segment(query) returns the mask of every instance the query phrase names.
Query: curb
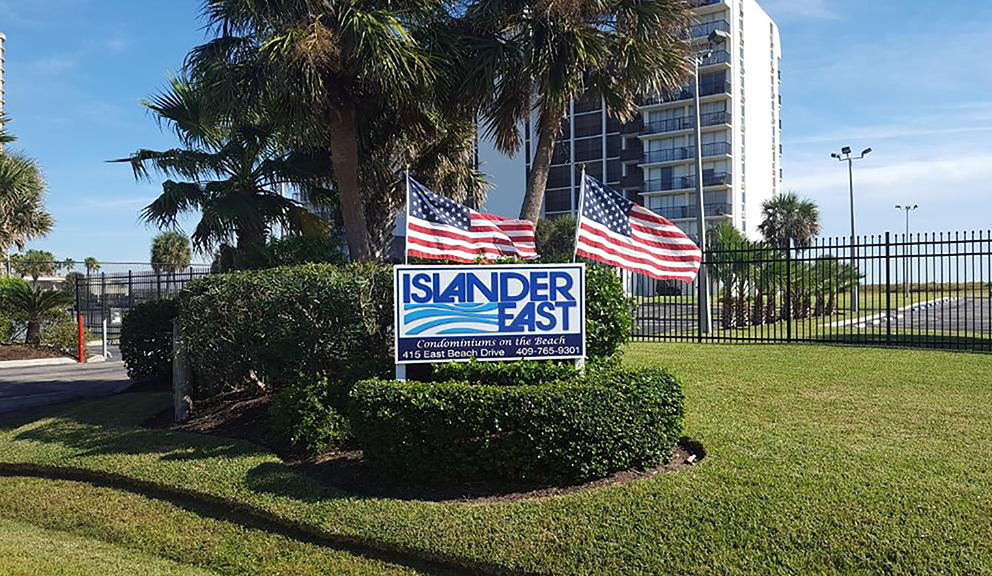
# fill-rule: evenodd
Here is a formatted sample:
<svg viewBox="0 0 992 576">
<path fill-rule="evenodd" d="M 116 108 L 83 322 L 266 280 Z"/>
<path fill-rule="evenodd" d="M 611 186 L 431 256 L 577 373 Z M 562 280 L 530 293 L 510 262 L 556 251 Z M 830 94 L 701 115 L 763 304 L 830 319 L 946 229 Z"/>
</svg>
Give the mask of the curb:
<svg viewBox="0 0 992 576">
<path fill-rule="evenodd" d="M 80 364 L 76 359 L 65 357 L 59 357 L 57 358 L 45 358 L 25 360 L 20 360 L 0 361 L 0 369 L 15 368 L 28 368 Z M 97 363 L 102 363 L 108 360 L 101 355 L 88 357 L 86 364 Z"/>
</svg>

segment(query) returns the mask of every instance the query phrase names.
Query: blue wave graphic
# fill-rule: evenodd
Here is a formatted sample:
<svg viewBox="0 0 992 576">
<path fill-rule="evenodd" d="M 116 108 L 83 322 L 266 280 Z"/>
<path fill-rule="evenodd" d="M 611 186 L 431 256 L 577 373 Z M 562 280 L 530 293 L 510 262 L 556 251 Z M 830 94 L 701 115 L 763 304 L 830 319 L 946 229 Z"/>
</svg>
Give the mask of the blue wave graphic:
<svg viewBox="0 0 992 576">
<path fill-rule="evenodd" d="M 451 334 L 471 330 L 481 330 L 487 332 L 496 332 L 496 327 L 498 324 L 498 319 L 478 318 L 469 319 L 456 317 L 446 317 L 429 321 L 419 325 L 406 332 L 410 335 L 418 335 L 437 327 L 460 323 L 472 325 L 481 325 L 481 328 L 472 327 L 468 327 L 457 329 L 449 329 L 448 333 Z M 490 325 L 494 328 L 491 330 L 483 330 Z"/>
<path fill-rule="evenodd" d="M 442 317 L 456 317 L 469 320 L 476 319 L 498 319 L 498 315 L 494 314 L 473 313 L 459 312 L 451 312 L 428 310 L 421 310 L 406 314 L 404 317 L 405 322 L 411 322 L 425 318 Z"/>
<path fill-rule="evenodd" d="M 498 315 L 494 313 L 500 306 L 496 303 L 426 303 L 424 304 L 408 304 L 404 307 L 403 320 L 407 327 L 407 335 L 428 335 L 432 334 L 443 335 L 496 333 L 498 329 Z"/>
</svg>

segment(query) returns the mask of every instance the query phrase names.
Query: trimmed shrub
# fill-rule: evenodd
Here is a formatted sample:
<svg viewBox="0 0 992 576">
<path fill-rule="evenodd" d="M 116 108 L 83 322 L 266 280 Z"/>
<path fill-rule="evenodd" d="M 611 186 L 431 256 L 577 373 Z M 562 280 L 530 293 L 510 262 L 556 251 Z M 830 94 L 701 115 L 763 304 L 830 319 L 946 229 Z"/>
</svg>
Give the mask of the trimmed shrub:
<svg viewBox="0 0 992 576">
<path fill-rule="evenodd" d="M 337 407 L 343 405 L 345 397 L 343 386 L 334 386 L 325 379 L 314 382 L 302 378 L 282 388 L 276 395 L 269 411 L 271 430 L 279 441 L 310 456 L 315 456 L 325 452 L 331 447 L 347 440 L 349 436 L 348 420 Z"/>
<path fill-rule="evenodd" d="M 630 340 L 634 324 L 633 312 L 635 304 L 634 300 L 626 295 L 622 282 L 614 269 L 590 263 L 586 267 L 586 305 L 587 357 L 592 358 L 605 358 L 620 354 L 622 346 Z"/>
<path fill-rule="evenodd" d="M 558 363 L 547 361 L 483 362 L 473 360 L 469 362 L 440 364 L 433 365 L 432 382 L 454 381 L 497 386 L 538 385 L 558 382 L 573 381 L 579 378 L 581 373 L 570 363 Z"/>
<path fill-rule="evenodd" d="M 70 312 L 60 310 L 49 315 L 42 324 L 41 339 L 41 345 L 65 355 L 78 358 L 79 352 L 79 344 L 78 325 Z M 84 340 L 92 340 L 92 333 L 86 329 L 84 333 Z"/>
<path fill-rule="evenodd" d="M 180 296 L 180 326 L 190 351 L 196 384 L 194 391 L 198 398 L 208 397 L 228 389 L 254 384 L 275 391 L 301 377 L 314 382 L 326 377 L 335 385 L 347 385 L 361 379 L 389 374 L 392 367 L 392 275 L 390 267 L 373 264 L 356 264 L 341 268 L 328 265 L 308 265 L 213 276 L 196 281 Z"/>
<path fill-rule="evenodd" d="M 174 300 L 167 299 L 143 303 L 135 307 L 125 316 L 120 332 L 120 353 L 127 370 L 129 378 L 136 384 L 167 388 L 171 388 L 173 349 L 173 321 L 177 318 L 178 306 Z"/>
<path fill-rule="evenodd" d="M 530 483 L 587 481 L 629 468 L 649 468 L 665 462 L 682 433 L 684 401 L 680 383 L 667 371 L 608 368 L 590 370 L 584 380 L 529 386 L 474 385 L 462 382 L 427 383 L 369 380 L 358 383 L 350 394 L 349 411 L 353 433 L 369 462 L 386 474 L 428 482 L 497 480 Z"/>
</svg>

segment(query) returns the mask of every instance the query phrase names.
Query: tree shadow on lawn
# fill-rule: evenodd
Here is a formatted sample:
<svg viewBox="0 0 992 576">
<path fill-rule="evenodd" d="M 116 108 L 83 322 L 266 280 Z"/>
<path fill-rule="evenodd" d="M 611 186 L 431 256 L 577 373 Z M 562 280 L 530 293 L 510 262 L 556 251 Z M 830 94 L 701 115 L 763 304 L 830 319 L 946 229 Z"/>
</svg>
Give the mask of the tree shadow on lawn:
<svg viewBox="0 0 992 576">
<path fill-rule="evenodd" d="M 105 410 L 102 417 L 90 410 L 50 407 L 46 410 L 4 418 L 2 427 L 13 435 L 8 440 L 50 444 L 55 450 L 37 449 L 41 462 L 48 456 L 55 464 L 0 462 L 0 474 L 78 481 L 123 490 L 169 502 L 201 515 L 266 531 L 340 550 L 354 555 L 413 568 L 428 574 L 520 574 L 526 576 L 530 573 L 508 571 L 506 567 L 400 545 L 375 538 L 324 533 L 318 523 L 308 524 L 265 510 L 264 498 L 284 498 L 311 505 L 332 500 L 357 498 L 294 471 L 267 450 L 244 441 L 222 439 L 198 434 L 128 427 L 114 427 Z M 86 462 L 74 463 L 73 459 L 122 455 L 123 469 L 128 469 L 127 457 L 150 455 L 168 463 L 151 478 L 85 468 Z M 181 479 L 194 475 L 205 484 L 211 480 L 200 476 L 202 471 L 213 469 L 218 475 L 219 491 L 187 486 Z M 231 493 L 232 486 L 235 491 L 242 487 L 264 499 L 225 497 L 217 494 Z"/>
<path fill-rule="evenodd" d="M 285 520 L 247 506 L 233 506 L 230 501 L 176 490 L 111 474 L 99 474 L 81 470 L 24 465 L 20 466 L 0 463 L 0 476 L 15 477 L 29 477 L 80 482 L 98 487 L 114 489 L 165 502 L 199 516 L 233 524 L 249 529 L 263 531 L 306 543 L 332 549 L 369 560 L 404 566 L 426 574 L 441 576 L 454 576 L 510 574 L 522 576 L 532 576 L 532 573 L 508 571 L 503 567 L 422 552 L 375 539 L 351 537 L 327 534 Z"/>
</svg>

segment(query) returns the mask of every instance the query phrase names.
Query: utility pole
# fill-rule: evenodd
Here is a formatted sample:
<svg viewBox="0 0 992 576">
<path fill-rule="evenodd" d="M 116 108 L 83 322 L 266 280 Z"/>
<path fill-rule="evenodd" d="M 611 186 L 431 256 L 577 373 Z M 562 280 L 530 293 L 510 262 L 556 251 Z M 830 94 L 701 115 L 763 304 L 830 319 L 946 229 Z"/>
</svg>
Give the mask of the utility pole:
<svg viewBox="0 0 992 576">
<path fill-rule="evenodd" d="M 850 213 L 851 237 L 850 256 L 851 266 L 857 271 L 857 249 L 853 173 L 853 162 L 856 160 L 861 160 L 865 158 L 872 152 L 872 148 L 867 148 L 857 157 L 853 157 L 851 147 L 843 147 L 840 153 L 834 153 L 830 156 L 839 161 L 848 163 L 849 173 Z M 852 305 L 852 311 L 856 313 L 860 311 L 859 296 L 859 281 L 853 285 L 851 295 Z"/>
</svg>

